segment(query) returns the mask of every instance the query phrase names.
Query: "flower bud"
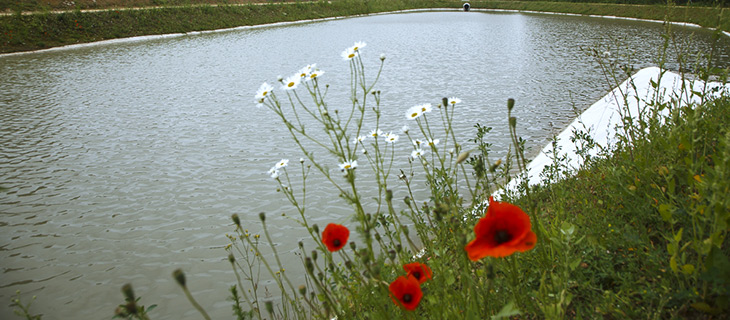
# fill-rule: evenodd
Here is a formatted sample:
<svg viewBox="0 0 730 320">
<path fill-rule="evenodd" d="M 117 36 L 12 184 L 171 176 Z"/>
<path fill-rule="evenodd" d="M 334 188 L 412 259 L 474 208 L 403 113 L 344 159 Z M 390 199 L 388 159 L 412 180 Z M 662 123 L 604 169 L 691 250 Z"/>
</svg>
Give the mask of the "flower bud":
<svg viewBox="0 0 730 320">
<path fill-rule="evenodd" d="M 313 224 L 312 226 L 312 230 L 316 233 L 319 233 L 319 228 L 317 224 Z"/>
<path fill-rule="evenodd" d="M 303 241 L 299 241 L 298 244 L 300 248 L 303 248 L 304 244 L 303 245 Z"/>
<path fill-rule="evenodd" d="M 380 56 L 380 60 L 383 61 L 387 58 L 386 57 L 385 54 L 381 54 Z"/>
<path fill-rule="evenodd" d="M 394 250 L 390 250 L 389 252 L 388 250 L 389 257 L 391 260 L 395 260 L 396 256 L 396 251 Z"/>
<path fill-rule="evenodd" d="M 233 214 L 232 217 L 232 219 L 235 225 L 240 228 L 241 226 L 241 224 L 239 216 L 237 214 Z"/>
<path fill-rule="evenodd" d="M 514 128 L 515 126 L 516 128 L 516 117 L 510 117 L 509 120 L 509 125 Z"/>
<path fill-rule="evenodd" d="M 442 98 L 442 103 L 444 107 L 447 107 L 448 105 L 448 99 L 449 98 L 446 97 Z"/>
<path fill-rule="evenodd" d="M 307 257 L 305 259 L 305 266 L 308 273 L 311 274 L 313 273 L 314 267 L 313 263 L 311 258 Z"/>
<path fill-rule="evenodd" d="M 317 260 L 318 256 L 318 252 L 316 250 L 312 250 L 311 257 L 312 255 L 312 260 L 315 261 Z"/>
<path fill-rule="evenodd" d="M 387 190 L 386 191 L 386 200 L 387 202 L 391 202 L 393 197 L 393 191 L 389 189 Z"/>
<path fill-rule="evenodd" d="M 396 252 L 400 253 L 401 251 L 402 253 L 402 245 L 400 244 L 396 244 Z"/>
<path fill-rule="evenodd" d="M 235 262 L 235 258 L 233 254 L 229 254 L 228 259 L 231 264 L 234 264 Z"/>
<path fill-rule="evenodd" d="M 354 241 L 352 241 L 351 243 L 350 241 L 350 246 L 353 251 L 356 251 L 356 245 Z"/>
<path fill-rule="evenodd" d="M 125 297 L 126 300 L 129 301 L 135 301 L 135 296 L 131 284 L 124 284 L 122 288 L 122 292 Z"/>
<path fill-rule="evenodd" d="M 180 269 L 176 269 L 172 274 L 174 278 L 180 286 L 185 287 L 186 285 L 186 281 L 184 272 Z"/>
<path fill-rule="evenodd" d="M 306 294 L 306 286 L 302 285 L 300 285 L 298 289 L 299 289 L 299 291 L 300 295 L 305 296 Z"/>
<path fill-rule="evenodd" d="M 265 222 L 266 218 L 266 217 L 264 212 L 260 212 L 262 213 L 259 213 L 259 217 L 262 222 Z"/>
<path fill-rule="evenodd" d="M 507 102 L 508 111 L 512 111 L 513 107 L 514 109 L 515 100 L 511 98 L 509 98 Z"/>
<path fill-rule="evenodd" d="M 465 151 L 465 152 L 460 153 L 457 158 L 457 164 L 461 163 L 466 160 L 469 156 L 470 152 L 469 151 Z"/>
<path fill-rule="evenodd" d="M 273 309 L 273 302 L 271 301 L 266 301 L 265 303 L 265 307 L 267 311 L 269 314 L 273 314 L 274 310 Z"/>
</svg>

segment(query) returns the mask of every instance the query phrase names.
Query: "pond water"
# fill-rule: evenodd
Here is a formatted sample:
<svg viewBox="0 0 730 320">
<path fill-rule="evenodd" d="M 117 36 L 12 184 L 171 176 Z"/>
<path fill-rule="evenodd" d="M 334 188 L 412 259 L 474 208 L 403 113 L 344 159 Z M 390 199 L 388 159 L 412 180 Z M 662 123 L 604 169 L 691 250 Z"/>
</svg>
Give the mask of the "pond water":
<svg viewBox="0 0 730 320">
<path fill-rule="evenodd" d="M 13 318 L 9 300 L 20 289 L 26 302 L 37 294 L 32 310 L 48 319 L 110 319 L 117 304 L 123 301 L 119 287 L 131 282 L 144 305 L 159 304 L 152 314 L 156 319 L 199 319 L 171 277 L 173 269 L 183 268 L 194 296 L 216 320 L 231 317 L 227 288 L 235 281 L 223 248 L 228 242 L 224 234 L 232 232 L 230 215 L 237 212 L 252 233 L 259 228 L 258 212 L 270 212 L 269 226 L 281 252 L 291 252 L 305 235 L 299 226 L 277 215 L 291 209 L 266 172 L 280 158 L 299 159 L 300 154 L 273 113 L 252 103 L 258 85 L 292 74 L 311 62 L 327 72 L 321 80 L 330 85 L 330 99 L 345 102 L 349 78 L 348 63 L 340 58 L 340 52 L 357 41 L 367 42 L 362 54 L 370 75 L 375 74 L 381 52 L 387 57 L 379 88 L 383 93 L 382 129 L 397 132 L 406 121 L 404 111 L 417 103 L 438 103 L 443 96 L 455 96 L 464 100 L 457 113 L 457 133 L 465 139 L 473 136 L 475 122 L 496 128 L 491 136 L 497 157 L 506 153 L 506 99 L 516 98 L 519 131 L 534 151 L 610 89 L 596 61 L 583 51 L 594 47 L 638 68 L 657 64 L 654 59 L 662 42 L 663 25 L 656 23 L 570 16 L 515 13 L 471 12 L 401 13 L 108 44 L 0 57 L 0 187 L 0 256 L 3 271 L 0 283 L 0 319 Z M 327 186 L 310 183 L 311 222 L 347 222 L 348 206 Z M 696 28 L 672 27 L 689 52 L 711 49 L 711 32 Z M 716 50 L 716 64 L 729 66 L 730 42 L 722 38 Z M 401 165 L 410 154 L 408 141 L 401 140 L 396 158 Z M 288 253 L 286 264 L 299 259 Z"/>
</svg>

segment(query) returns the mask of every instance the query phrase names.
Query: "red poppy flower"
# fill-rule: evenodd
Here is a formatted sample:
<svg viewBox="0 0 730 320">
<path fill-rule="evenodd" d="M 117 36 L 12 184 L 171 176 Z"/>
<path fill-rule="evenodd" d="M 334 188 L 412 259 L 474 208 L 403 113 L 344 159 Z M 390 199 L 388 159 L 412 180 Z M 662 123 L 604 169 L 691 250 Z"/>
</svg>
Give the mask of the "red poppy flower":
<svg viewBox="0 0 730 320">
<path fill-rule="evenodd" d="M 331 223 L 326 226 L 326 227 L 322 233 L 322 241 L 326 246 L 329 251 L 334 252 L 339 250 L 344 247 L 349 237 L 350 232 L 349 229 L 342 225 Z"/>
<path fill-rule="evenodd" d="M 430 268 L 426 265 L 418 262 L 407 264 L 402 267 L 407 273 L 408 276 L 412 276 L 418 280 L 420 285 L 421 284 L 432 278 L 432 272 Z"/>
<path fill-rule="evenodd" d="M 503 202 L 495 202 L 491 196 L 490 201 L 485 217 L 481 218 L 474 228 L 476 238 L 464 247 L 470 259 L 476 261 L 487 256 L 496 257 L 503 257 L 508 256 L 517 251 L 523 252 L 532 249 L 535 245 L 537 240 L 535 233 L 531 231 L 531 225 L 529 216 L 518 207 L 512 204 Z"/>
<path fill-rule="evenodd" d="M 419 282 L 415 277 L 411 276 L 405 277 L 400 275 L 396 280 L 391 283 L 389 287 L 391 298 L 395 304 L 403 307 L 407 310 L 415 310 L 419 303 L 423 295 Z"/>
</svg>

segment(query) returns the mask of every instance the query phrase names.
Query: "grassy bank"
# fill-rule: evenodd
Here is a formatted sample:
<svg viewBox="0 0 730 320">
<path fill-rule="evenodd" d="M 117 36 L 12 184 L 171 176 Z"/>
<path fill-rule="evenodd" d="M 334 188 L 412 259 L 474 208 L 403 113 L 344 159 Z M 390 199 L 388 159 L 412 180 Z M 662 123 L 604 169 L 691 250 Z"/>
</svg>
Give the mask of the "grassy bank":
<svg viewBox="0 0 730 320">
<path fill-rule="evenodd" d="M 264 5 L 242 4 L 237 2 L 206 0 L 181 2 L 175 1 L 130 1 L 127 6 L 148 5 L 164 5 L 160 7 L 137 10 L 122 8 L 88 12 L 80 9 L 93 8 L 89 5 L 76 5 L 74 11 L 53 12 L 58 6 L 43 3 L 18 8 L 13 15 L 0 16 L 0 53 L 35 50 L 72 44 L 146 35 L 180 33 L 279 22 L 374 13 L 417 8 L 458 8 L 462 1 L 444 0 L 373 0 L 369 1 L 343 0 L 287 3 L 279 2 Z M 635 18 L 695 23 L 707 27 L 717 27 L 726 31 L 730 30 L 730 18 L 725 9 L 709 7 L 668 7 L 664 5 L 630 5 L 562 2 L 514 1 L 476 1 L 471 3 L 473 8 L 524 10 L 582 14 L 611 15 Z M 115 7 L 113 1 L 99 2 L 98 7 L 104 8 Z M 20 10 L 44 10 L 33 14 L 22 14 Z M 207 5 L 210 1 L 219 2 L 217 6 Z"/>
</svg>

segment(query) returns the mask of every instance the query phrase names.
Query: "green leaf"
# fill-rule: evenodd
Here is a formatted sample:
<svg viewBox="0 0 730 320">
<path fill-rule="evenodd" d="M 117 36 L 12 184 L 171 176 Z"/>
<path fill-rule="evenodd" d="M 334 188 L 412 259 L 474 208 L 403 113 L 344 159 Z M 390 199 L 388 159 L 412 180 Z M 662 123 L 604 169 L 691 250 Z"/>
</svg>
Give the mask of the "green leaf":
<svg viewBox="0 0 730 320">
<path fill-rule="evenodd" d="M 676 274 L 678 271 L 677 256 L 675 253 L 670 259 L 670 267 Z"/>
<path fill-rule="evenodd" d="M 578 266 L 580 264 L 581 260 L 580 258 L 577 258 L 569 264 L 570 271 L 571 270 L 575 270 Z"/>
<path fill-rule="evenodd" d="M 677 243 L 681 241 L 682 238 L 683 228 L 680 228 L 678 232 L 674 235 L 674 239 Z"/>
<path fill-rule="evenodd" d="M 452 273 L 448 273 L 446 276 L 446 281 L 447 285 L 451 285 L 455 282 L 455 278 L 453 274 Z"/>
<path fill-rule="evenodd" d="M 691 264 L 686 264 L 682 266 L 682 270 L 685 274 L 690 275 L 694 273 L 695 267 Z"/>
<path fill-rule="evenodd" d="M 520 310 L 515 307 L 514 302 L 513 303 L 512 301 L 507 304 L 495 315 L 490 318 L 493 320 L 507 318 L 513 316 L 520 315 Z"/>
<path fill-rule="evenodd" d="M 663 204 L 659 205 L 658 210 L 661 216 L 664 221 L 669 222 L 671 221 L 672 213 L 671 206 L 667 204 Z"/>
</svg>

